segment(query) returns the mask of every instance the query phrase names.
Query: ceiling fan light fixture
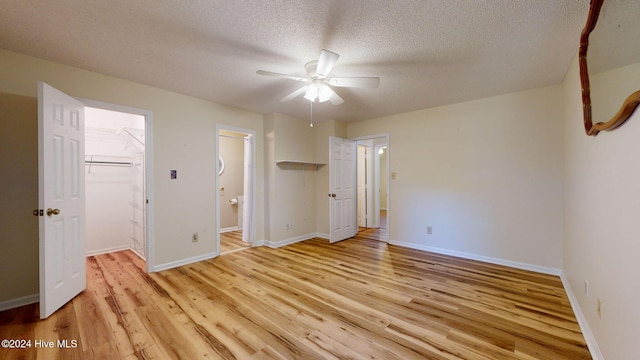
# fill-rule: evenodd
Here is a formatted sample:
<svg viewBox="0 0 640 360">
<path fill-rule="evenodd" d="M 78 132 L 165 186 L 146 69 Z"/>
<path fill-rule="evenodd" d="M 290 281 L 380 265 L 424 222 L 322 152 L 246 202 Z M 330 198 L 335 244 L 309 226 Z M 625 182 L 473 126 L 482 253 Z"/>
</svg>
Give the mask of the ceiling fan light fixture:
<svg viewBox="0 0 640 360">
<path fill-rule="evenodd" d="M 333 92 L 329 87 L 328 85 L 324 84 L 322 84 L 319 89 L 318 92 L 318 101 L 321 102 L 325 102 L 329 100 L 333 94 Z"/>
<path fill-rule="evenodd" d="M 317 83 L 311 83 L 313 84 L 309 85 L 305 93 L 304 98 L 305 98 L 313 103 L 318 96 L 319 90 Z"/>
<path fill-rule="evenodd" d="M 328 101 L 335 105 L 340 105 L 345 101 L 332 89 L 335 87 L 378 88 L 381 79 L 377 77 L 346 77 L 330 78 L 328 77 L 337 61 L 340 56 L 336 53 L 322 49 L 319 60 L 312 60 L 305 64 L 305 68 L 307 72 L 307 78 L 261 70 L 255 71 L 259 75 L 263 75 L 276 77 L 303 82 L 309 84 L 299 88 L 280 100 L 282 102 L 287 102 L 303 94 L 305 99 L 311 102 L 324 102 Z"/>
<path fill-rule="evenodd" d="M 314 82 L 310 84 L 306 90 L 304 97 L 308 100 L 312 102 L 318 101 L 319 102 L 324 102 L 329 101 L 334 94 L 333 90 L 326 84 L 319 80 L 315 80 Z"/>
</svg>

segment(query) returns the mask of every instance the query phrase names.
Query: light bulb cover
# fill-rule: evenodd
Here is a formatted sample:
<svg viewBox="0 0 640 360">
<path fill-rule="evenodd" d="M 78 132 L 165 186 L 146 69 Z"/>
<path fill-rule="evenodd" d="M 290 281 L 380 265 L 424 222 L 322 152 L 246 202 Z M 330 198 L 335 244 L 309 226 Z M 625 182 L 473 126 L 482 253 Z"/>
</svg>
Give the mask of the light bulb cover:
<svg viewBox="0 0 640 360">
<path fill-rule="evenodd" d="M 307 100 L 314 102 L 318 96 L 318 92 L 319 92 L 318 86 L 316 83 L 312 83 L 312 84 L 308 86 L 308 88 L 304 96 Z"/>
<path fill-rule="evenodd" d="M 321 102 L 325 102 L 329 100 L 333 94 L 333 92 L 329 87 L 328 85 L 324 84 L 322 84 L 319 89 L 318 92 L 318 101 Z"/>
</svg>

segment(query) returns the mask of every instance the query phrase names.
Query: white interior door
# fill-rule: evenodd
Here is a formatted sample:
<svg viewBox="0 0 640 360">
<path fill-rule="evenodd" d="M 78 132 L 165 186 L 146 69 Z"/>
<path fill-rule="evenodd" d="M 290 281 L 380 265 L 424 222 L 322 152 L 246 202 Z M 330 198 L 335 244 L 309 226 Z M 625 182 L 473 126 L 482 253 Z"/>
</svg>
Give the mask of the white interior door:
<svg viewBox="0 0 640 360">
<path fill-rule="evenodd" d="M 253 207 L 254 203 L 253 186 L 255 175 L 253 172 L 254 166 L 254 142 L 253 135 L 247 135 L 244 141 L 244 170 L 243 199 L 244 199 L 242 219 L 242 239 L 244 242 L 251 243 L 253 238 Z"/>
<path fill-rule="evenodd" d="M 38 133 L 39 146 L 38 155 L 39 198 L 39 272 L 40 318 L 46 318 L 86 288 L 85 247 L 85 199 L 84 160 L 84 104 L 78 100 L 67 95 L 40 81 L 38 85 L 39 122 Z"/>
<path fill-rule="evenodd" d="M 354 236 L 357 232 L 357 216 L 356 171 L 356 142 L 351 140 L 334 137 L 330 137 L 330 191 L 329 195 L 330 207 L 330 242 L 333 243 Z"/>
</svg>

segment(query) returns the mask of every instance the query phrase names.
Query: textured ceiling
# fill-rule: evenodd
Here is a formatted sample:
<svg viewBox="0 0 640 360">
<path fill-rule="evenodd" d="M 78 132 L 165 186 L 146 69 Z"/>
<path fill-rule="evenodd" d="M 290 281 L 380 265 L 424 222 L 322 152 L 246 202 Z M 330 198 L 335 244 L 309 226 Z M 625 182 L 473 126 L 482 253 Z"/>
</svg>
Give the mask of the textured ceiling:
<svg viewBox="0 0 640 360">
<path fill-rule="evenodd" d="M 638 47 L 640 40 L 640 1 L 636 0 L 605 0 L 595 28 L 589 37 L 588 60 L 589 73 L 594 74 L 632 64 L 640 63 L 640 51 Z"/>
<path fill-rule="evenodd" d="M 378 89 L 335 89 L 346 102 L 335 107 L 328 102 L 314 105 L 314 121 L 333 119 L 344 121 L 362 120 L 559 83 L 577 51 L 580 32 L 585 23 L 589 5 L 587 0 L 458 0 L 390 1 L 344 0 L 326 1 L 310 0 L 252 1 L 230 0 L 46 0 L 0 0 L 0 48 L 6 49 L 260 113 L 280 112 L 304 119 L 309 118 L 309 102 L 300 97 L 284 104 L 279 100 L 302 85 L 298 82 L 257 75 L 258 69 L 306 77 L 304 63 L 317 59 L 322 48 L 341 54 L 331 76 L 378 76 L 382 80 Z"/>
</svg>

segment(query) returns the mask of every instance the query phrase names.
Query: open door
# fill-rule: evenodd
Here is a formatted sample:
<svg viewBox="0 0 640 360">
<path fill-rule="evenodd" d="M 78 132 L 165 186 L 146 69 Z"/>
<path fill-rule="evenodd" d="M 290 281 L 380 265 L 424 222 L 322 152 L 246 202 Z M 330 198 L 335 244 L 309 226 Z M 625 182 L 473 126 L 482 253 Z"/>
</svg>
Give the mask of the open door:
<svg viewBox="0 0 640 360">
<path fill-rule="evenodd" d="M 247 243 L 252 243 L 253 239 L 253 208 L 254 204 L 253 185 L 255 176 L 254 171 L 254 136 L 250 134 L 245 137 L 244 146 L 244 169 L 243 192 L 243 199 L 244 199 L 242 219 L 242 240 Z"/>
<path fill-rule="evenodd" d="M 357 218 L 356 169 L 356 142 L 351 140 L 334 137 L 330 137 L 330 155 L 329 159 L 330 185 L 330 242 L 333 243 L 356 235 L 357 231 Z"/>
<path fill-rule="evenodd" d="M 38 137 L 39 143 L 38 156 L 39 216 L 39 274 L 40 318 L 45 319 L 86 288 L 85 241 L 84 122 L 84 103 L 63 93 L 41 81 L 38 85 Z"/>
</svg>

